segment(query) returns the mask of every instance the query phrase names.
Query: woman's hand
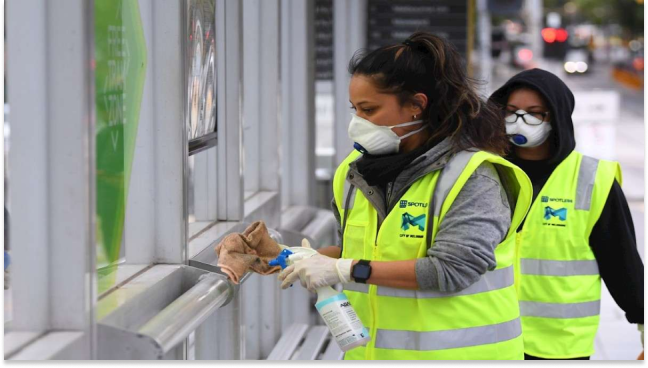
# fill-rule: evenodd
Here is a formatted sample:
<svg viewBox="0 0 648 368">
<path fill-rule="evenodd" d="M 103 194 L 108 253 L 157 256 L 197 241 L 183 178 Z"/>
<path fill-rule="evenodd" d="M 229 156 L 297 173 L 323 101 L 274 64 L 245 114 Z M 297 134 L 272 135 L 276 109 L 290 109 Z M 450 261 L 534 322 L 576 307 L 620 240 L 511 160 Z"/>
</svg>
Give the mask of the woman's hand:
<svg viewBox="0 0 648 368">
<path fill-rule="evenodd" d="M 282 289 L 286 289 L 298 278 L 300 279 L 302 286 L 313 292 L 317 289 L 326 286 L 330 286 L 341 282 L 346 283 L 351 282 L 351 259 L 336 259 L 319 254 L 316 254 L 310 257 L 297 261 L 292 265 L 280 272 L 278 278 L 283 281 L 281 285 Z"/>
</svg>

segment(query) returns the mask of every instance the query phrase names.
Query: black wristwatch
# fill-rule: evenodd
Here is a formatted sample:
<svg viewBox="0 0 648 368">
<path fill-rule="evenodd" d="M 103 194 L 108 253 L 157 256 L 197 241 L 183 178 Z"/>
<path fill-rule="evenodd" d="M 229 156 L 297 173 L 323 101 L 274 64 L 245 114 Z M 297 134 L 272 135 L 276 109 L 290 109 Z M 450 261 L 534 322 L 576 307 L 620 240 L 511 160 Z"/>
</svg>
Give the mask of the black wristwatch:
<svg viewBox="0 0 648 368">
<path fill-rule="evenodd" d="M 370 278 L 372 269 L 370 263 L 370 261 L 366 260 L 361 260 L 352 267 L 351 277 L 358 283 L 365 283 Z"/>
</svg>

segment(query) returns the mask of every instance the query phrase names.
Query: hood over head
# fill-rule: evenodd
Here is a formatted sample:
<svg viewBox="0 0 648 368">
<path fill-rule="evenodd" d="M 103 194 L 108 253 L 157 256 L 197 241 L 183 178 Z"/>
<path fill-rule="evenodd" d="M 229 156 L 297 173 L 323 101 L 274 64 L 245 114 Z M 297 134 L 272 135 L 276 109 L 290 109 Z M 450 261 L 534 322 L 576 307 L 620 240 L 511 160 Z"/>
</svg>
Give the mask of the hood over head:
<svg viewBox="0 0 648 368">
<path fill-rule="evenodd" d="M 512 92 L 521 88 L 529 88 L 539 93 L 544 99 L 548 105 L 550 113 L 550 122 L 552 126 L 552 132 L 550 137 L 552 144 L 552 155 L 547 161 L 551 164 L 558 164 L 568 156 L 574 149 L 576 144 L 574 134 L 573 122 L 571 117 L 575 104 L 573 93 L 562 80 L 555 75 L 547 71 L 535 68 L 521 72 L 514 76 L 500 88 L 493 93 L 489 100 L 500 106 L 505 107 Z M 516 153 L 512 150 L 510 155 L 514 157 Z"/>
</svg>

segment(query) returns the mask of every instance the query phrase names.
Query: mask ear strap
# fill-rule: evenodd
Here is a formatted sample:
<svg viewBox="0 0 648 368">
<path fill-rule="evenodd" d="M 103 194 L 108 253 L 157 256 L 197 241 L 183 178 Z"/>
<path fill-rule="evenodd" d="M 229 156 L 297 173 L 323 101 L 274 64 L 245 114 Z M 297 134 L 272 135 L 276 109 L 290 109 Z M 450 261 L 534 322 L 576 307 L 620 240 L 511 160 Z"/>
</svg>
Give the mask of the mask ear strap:
<svg viewBox="0 0 648 368">
<path fill-rule="evenodd" d="M 390 130 L 392 128 L 401 127 L 405 127 L 419 124 L 423 122 L 423 120 L 415 120 L 417 121 L 413 121 L 404 123 L 391 126 L 389 126 Z"/>
<path fill-rule="evenodd" d="M 427 128 L 428 126 L 426 123 L 424 126 L 419 129 L 416 130 L 408 133 L 398 138 L 402 139 L 401 140 L 406 138 L 419 132 Z M 411 125 L 413 125 L 412 123 Z"/>
</svg>

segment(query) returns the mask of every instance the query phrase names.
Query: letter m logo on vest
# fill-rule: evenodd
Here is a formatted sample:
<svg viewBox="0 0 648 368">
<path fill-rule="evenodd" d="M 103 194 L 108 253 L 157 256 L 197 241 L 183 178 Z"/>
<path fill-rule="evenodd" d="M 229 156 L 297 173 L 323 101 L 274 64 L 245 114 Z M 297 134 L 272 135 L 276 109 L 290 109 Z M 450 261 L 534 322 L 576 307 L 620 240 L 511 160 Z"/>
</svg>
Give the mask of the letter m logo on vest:
<svg viewBox="0 0 648 368">
<path fill-rule="evenodd" d="M 544 216 L 545 220 L 549 220 L 553 217 L 558 217 L 561 221 L 565 221 L 566 219 L 567 213 L 567 209 L 566 208 L 562 208 L 555 210 L 550 207 L 551 206 L 546 206 L 545 208 L 545 212 Z"/>
<path fill-rule="evenodd" d="M 408 230 L 411 226 L 418 227 L 420 231 L 424 231 L 425 227 L 425 220 L 426 216 L 425 214 L 415 217 L 406 212 L 402 216 L 402 224 L 401 226 L 402 230 Z"/>
</svg>

